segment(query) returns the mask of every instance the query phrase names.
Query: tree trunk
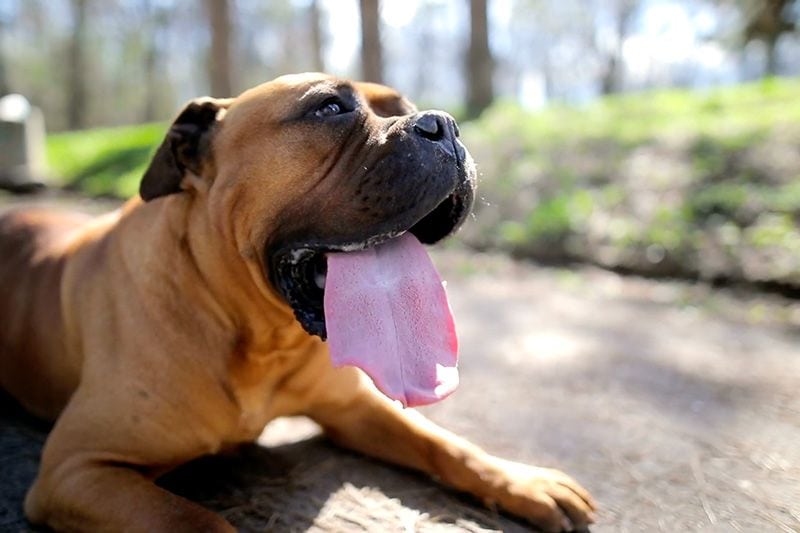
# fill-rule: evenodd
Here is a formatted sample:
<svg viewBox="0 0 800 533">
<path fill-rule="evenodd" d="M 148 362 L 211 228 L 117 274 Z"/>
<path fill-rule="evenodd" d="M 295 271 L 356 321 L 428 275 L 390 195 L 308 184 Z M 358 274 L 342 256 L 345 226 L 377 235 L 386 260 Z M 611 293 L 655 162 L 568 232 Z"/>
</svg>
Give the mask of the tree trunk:
<svg viewBox="0 0 800 533">
<path fill-rule="evenodd" d="M 4 21 L 0 20 L 0 97 L 11 92 L 10 89 L 6 71 L 5 52 L 5 48 L 3 40 L 4 34 Z"/>
<path fill-rule="evenodd" d="M 617 0 L 614 16 L 615 18 L 614 23 L 617 39 L 614 49 L 609 52 L 606 61 L 605 68 L 601 76 L 601 94 L 606 95 L 620 92 L 623 88 L 624 84 L 624 66 L 623 49 L 625 41 L 628 37 L 632 20 L 637 11 L 639 2 L 638 0 Z"/>
<path fill-rule="evenodd" d="M 162 24 L 163 15 L 160 8 L 152 6 L 151 0 L 143 0 L 142 9 L 145 20 L 144 47 L 143 69 L 144 73 L 144 102 L 141 119 L 145 122 L 151 122 L 157 120 L 157 105 L 159 88 L 157 79 L 159 63 L 158 34 Z"/>
<path fill-rule="evenodd" d="M 322 27 L 322 23 L 318 0 L 311 0 L 308 15 L 309 19 L 312 53 L 312 68 L 318 72 L 325 72 L 325 66 L 323 52 L 325 45 L 325 38 Z"/>
<path fill-rule="evenodd" d="M 492 79 L 493 75 L 494 65 L 489 46 L 488 27 L 487 0 L 470 0 L 470 40 L 466 63 L 467 67 L 467 118 L 476 118 L 492 103 L 494 96 Z"/>
<path fill-rule="evenodd" d="M 233 96 L 233 90 L 231 56 L 231 24 L 229 0 L 206 0 L 205 4 L 211 33 L 211 47 L 209 55 L 208 72 L 211 95 L 217 97 L 228 97 Z"/>
<path fill-rule="evenodd" d="M 618 55 L 611 53 L 608 58 L 604 69 L 601 76 L 601 95 L 607 95 L 618 92 L 619 88 Z"/>
<path fill-rule="evenodd" d="M 380 36 L 380 27 L 379 0 L 360 0 L 361 24 L 361 35 L 362 35 L 361 46 L 362 80 L 371 82 L 383 83 L 383 67 L 382 50 Z"/>
<path fill-rule="evenodd" d="M 68 129 L 80 129 L 86 126 L 87 79 L 88 73 L 85 69 L 87 40 L 86 31 L 86 24 L 88 0 L 72 0 L 71 7 L 73 22 L 73 31 L 69 49 L 68 66 L 69 70 L 68 77 L 67 125 Z"/>
<path fill-rule="evenodd" d="M 417 39 L 417 57 L 420 65 L 423 65 L 426 59 L 430 57 L 430 52 L 435 41 L 428 26 L 425 26 L 429 19 L 425 18 L 426 13 L 415 22 L 419 27 L 419 33 Z M 416 70 L 414 81 L 414 93 L 418 98 L 426 94 L 433 81 L 427 69 L 418 67 Z"/>
<path fill-rule="evenodd" d="M 745 44 L 755 40 L 762 40 L 766 47 L 766 56 L 764 72 L 764 76 L 776 76 L 778 69 L 777 44 L 780 37 L 785 33 L 794 32 L 797 28 L 797 21 L 791 17 L 791 13 L 797 6 L 796 0 L 764 0 L 755 4 L 755 9 L 751 10 L 743 32 Z"/>
<path fill-rule="evenodd" d="M 775 36 L 770 36 L 765 39 L 766 53 L 765 76 L 770 77 L 776 76 L 778 72 L 777 42 L 779 35 L 773 35 Z"/>
</svg>

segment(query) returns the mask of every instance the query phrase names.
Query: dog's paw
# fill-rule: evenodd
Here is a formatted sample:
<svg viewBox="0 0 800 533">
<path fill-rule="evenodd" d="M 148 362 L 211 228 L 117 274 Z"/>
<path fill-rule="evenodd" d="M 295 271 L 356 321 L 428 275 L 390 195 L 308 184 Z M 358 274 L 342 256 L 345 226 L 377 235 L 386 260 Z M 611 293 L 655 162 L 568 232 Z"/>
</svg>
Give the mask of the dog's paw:
<svg viewBox="0 0 800 533">
<path fill-rule="evenodd" d="M 508 511 L 524 518 L 545 531 L 552 532 L 583 530 L 593 523 L 596 506 L 589 492 L 569 476 L 558 470 L 536 467 L 504 460 L 495 459 L 499 478 L 492 484 L 495 491 L 487 500 L 487 504 L 496 504 Z"/>
</svg>

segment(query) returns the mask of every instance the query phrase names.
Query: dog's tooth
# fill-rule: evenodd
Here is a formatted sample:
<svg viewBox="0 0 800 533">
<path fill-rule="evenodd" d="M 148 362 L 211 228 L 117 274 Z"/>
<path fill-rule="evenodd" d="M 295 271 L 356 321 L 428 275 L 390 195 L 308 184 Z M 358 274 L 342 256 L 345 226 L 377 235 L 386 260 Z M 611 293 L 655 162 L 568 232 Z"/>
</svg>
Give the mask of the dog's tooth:
<svg viewBox="0 0 800 533">
<path fill-rule="evenodd" d="M 318 288 L 323 289 L 325 288 L 326 278 L 325 274 L 319 273 L 315 275 L 315 282 L 318 287 Z"/>
</svg>

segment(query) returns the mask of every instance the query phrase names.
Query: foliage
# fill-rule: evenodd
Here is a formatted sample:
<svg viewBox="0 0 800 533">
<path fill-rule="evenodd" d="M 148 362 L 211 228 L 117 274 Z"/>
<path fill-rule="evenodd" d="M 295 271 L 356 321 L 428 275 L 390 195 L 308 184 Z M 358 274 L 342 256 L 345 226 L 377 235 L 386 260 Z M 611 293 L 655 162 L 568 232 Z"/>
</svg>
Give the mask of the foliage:
<svg viewBox="0 0 800 533">
<path fill-rule="evenodd" d="M 800 147 L 800 80 L 771 80 L 698 94 L 675 90 L 610 97 L 584 108 L 551 108 L 539 113 L 526 113 L 513 104 L 497 104 L 477 121 L 464 126 L 464 139 L 479 164 L 481 197 L 474 220 L 462 237 L 473 246 L 501 248 L 522 256 L 554 261 L 577 260 L 650 274 L 777 282 L 800 285 Z"/>
</svg>

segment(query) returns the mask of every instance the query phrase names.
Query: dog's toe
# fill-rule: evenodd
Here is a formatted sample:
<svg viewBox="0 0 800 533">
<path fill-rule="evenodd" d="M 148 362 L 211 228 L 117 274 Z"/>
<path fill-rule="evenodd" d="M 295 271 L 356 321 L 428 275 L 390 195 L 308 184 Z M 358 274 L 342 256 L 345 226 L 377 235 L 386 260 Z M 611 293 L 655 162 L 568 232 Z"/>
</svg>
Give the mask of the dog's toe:
<svg viewBox="0 0 800 533">
<path fill-rule="evenodd" d="M 592 496 L 577 482 L 562 472 L 552 469 L 532 467 L 527 465 L 501 460 L 503 481 L 495 485 L 498 490 L 493 499 L 508 511 L 523 517 L 541 529 L 551 532 L 574 531 L 584 530 L 594 522 L 594 513 L 597 508 Z"/>
</svg>

